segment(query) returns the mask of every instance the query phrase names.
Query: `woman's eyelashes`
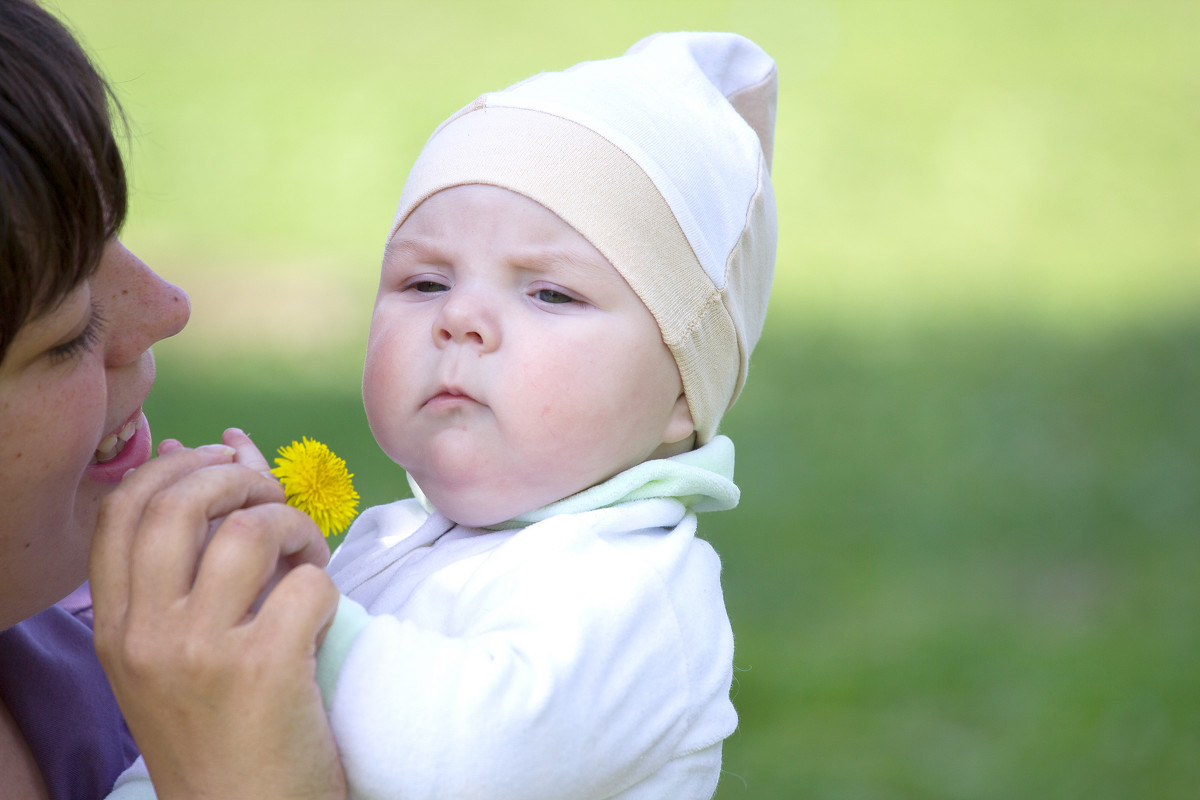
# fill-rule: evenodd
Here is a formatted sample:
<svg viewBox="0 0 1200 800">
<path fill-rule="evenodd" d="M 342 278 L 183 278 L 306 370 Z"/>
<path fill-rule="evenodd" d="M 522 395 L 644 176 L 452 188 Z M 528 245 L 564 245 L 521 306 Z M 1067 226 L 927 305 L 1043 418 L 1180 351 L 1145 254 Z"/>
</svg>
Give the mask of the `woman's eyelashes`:
<svg viewBox="0 0 1200 800">
<path fill-rule="evenodd" d="M 104 320 L 100 308 L 93 304 L 89 318 L 83 330 L 70 340 L 53 347 L 48 352 L 51 363 L 58 364 L 77 359 L 90 352 L 98 342 L 104 326 Z"/>
</svg>

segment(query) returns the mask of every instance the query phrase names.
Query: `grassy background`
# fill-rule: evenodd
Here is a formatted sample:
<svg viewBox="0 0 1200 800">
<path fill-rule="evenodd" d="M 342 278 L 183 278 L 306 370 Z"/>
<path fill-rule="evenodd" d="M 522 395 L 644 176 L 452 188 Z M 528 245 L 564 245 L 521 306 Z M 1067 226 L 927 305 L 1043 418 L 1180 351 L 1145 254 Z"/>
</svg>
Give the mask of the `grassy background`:
<svg viewBox="0 0 1200 800">
<path fill-rule="evenodd" d="M 378 453 L 366 427 L 356 385 L 379 253 L 407 167 L 435 124 L 474 97 L 540 70 L 612 55 L 657 29 L 738 29 L 778 58 L 781 87 L 775 166 L 781 237 L 775 296 L 746 392 L 724 427 L 738 444 L 742 507 L 701 522 L 724 559 L 727 599 L 737 638 L 739 731 L 728 741 L 720 798 L 1194 798 L 1200 786 L 1200 353 L 1200 61 L 1193 55 L 1200 5 L 1173 0 L 977 0 L 710 0 L 591 3 L 220 0 L 57 0 L 117 87 L 130 118 L 133 207 L 124 241 L 194 297 L 190 331 L 160 347 L 160 380 L 149 408 L 157 434 L 199 444 L 237 423 L 270 448 L 307 434 L 324 440 L 348 461 L 369 504 L 405 493 L 401 472 Z"/>
</svg>

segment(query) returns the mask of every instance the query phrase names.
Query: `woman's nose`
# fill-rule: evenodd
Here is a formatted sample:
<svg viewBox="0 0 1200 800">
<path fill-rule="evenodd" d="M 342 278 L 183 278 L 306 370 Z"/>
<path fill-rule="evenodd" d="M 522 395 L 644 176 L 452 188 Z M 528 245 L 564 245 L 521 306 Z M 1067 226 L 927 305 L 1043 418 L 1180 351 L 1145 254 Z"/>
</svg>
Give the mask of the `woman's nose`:
<svg viewBox="0 0 1200 800">
<path fill-rule="evenodd" d="M 184 328 L 190 315 L 190 303 L 185 292 L 159 276 L 118 241 L 112 240 L 106 248 L 100 266 L 92 280 L 93 295 L 102 310 L 106 323 L 106 364 L 111 367 L 124 365 L 136 360 L 156 342 L 174 335 Z"/>
<path fill-rule="evenodd" d="M 489 352 L 498 346 L 500 337 L 494 309 L 486 297 L 477 292 L 471 292 L 458 288 L 452 288 L 444 299 L 434 325 L 434 337 L 437 344 L 443 346 L 453 343 L 474 346 L 482 352 Z"/>
</svg>

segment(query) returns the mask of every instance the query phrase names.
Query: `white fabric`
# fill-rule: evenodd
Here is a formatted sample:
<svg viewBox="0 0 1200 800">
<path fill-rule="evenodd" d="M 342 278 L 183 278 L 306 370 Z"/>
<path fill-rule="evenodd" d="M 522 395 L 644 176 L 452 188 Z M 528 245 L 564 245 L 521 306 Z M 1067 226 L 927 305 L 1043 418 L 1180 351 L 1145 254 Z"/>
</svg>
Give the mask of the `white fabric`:
<svg viewBox="0 0 1200 800">
<path fill-rule="evenodd" d="M 732 677 L 732 638 L 719 584 L 720 562 L 710 546 L 694 537 L 696 517 L 677 500 L 658 498 L 549 519 L 514 532 L 463 528 L 409 500 L 370 509 L 356 522 L 328 568 L 339 588 L 374 615 L 349 652 L 334 693 L 330 716 L 354 798 L 457 798 L 585 800 L 596 798 L 692 800 L 712 797 L 719 776 L 721 742 L 737 725 L 728 694 Z"/>
<path fill-rule="evenodd" d="M 750 41 L 735 34 L 682 32 L 656 35 L 638 43 L 620 58 L 580 63 L 562 72 L 541 74 L 500 92 L 484 95 L 479 101 L 487 106 L 521 108 L 549 113 L 581 124 L 609 140 L 637 162 L 666 200 L 703 268 L 718 289 L 725 288 L 727 259 L 746 226 L 747 209 L 758 188 L 761 144 L 756 133 L 726 100 L 727 96 L 763 81 L 775 70 L 774 60 Z"/>
<path fill-rule="evenodd" d="M 107 796 L 107 800 L 157 800 L 157 794 L 150 780 L 144 758 L 140 757 L 119 776 L 111 793 Z"/>
</svg>

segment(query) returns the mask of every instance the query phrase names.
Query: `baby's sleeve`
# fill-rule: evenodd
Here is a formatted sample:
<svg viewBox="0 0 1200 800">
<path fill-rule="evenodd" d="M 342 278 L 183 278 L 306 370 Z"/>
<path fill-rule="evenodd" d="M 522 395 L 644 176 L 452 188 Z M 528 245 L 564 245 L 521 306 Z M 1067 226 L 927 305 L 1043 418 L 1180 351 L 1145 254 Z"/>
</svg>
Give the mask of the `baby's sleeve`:
<svg viewBox="0 0 1200 800">
<path fill-rule="evenodd" d="M 140 757 L 119 776 L 106 800 L 156 800 L 157 796 L 149 775 L 143 758 Z"/>
<path fill-rule="evenodd" d="M 367 626 L 370 621 L 370 617 L 364 608 L 354 600 L 342 595 L 333 622 L 317 652 L 316 679 L 327 712 L 331 709 L 333 695 L 343 664 L 355 641 Z"/>
</svg>

